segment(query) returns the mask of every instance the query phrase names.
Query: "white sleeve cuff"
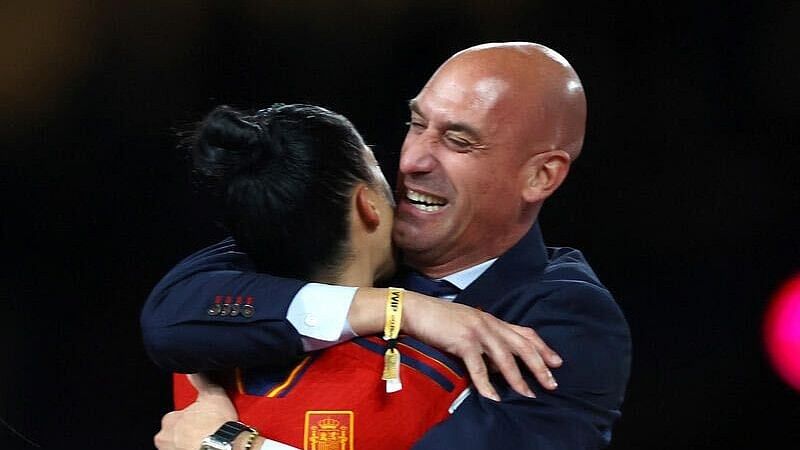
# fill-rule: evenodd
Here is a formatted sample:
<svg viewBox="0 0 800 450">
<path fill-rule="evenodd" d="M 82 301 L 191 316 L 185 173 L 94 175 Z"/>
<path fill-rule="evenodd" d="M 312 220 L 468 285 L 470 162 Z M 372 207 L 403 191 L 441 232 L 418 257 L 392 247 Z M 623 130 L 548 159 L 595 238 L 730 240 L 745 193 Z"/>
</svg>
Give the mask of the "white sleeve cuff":
<svg viewBox="0 0 800 450">
<path fill-rule="evenodd" d="M 298 448 L 291 446 L 275 441 L 268 439 L 261 445 L 261 450 L 299 450 Z"/>
<path fill-rule="evenodd" d="M 309 283 L 299 290 L 288 307 L 287 319 L 297 330 L 301 335 L 313 341 L 317 340 L 326 342 L 322 346 L 330 346 L 341 340 L 349 339 L 354 335 L 347 321 L 347 316 L 354 296 L 358 288 L 313 283 Z M 307 339 L 303 339 L 305 347 Z M 307 351 L 312 349 L 306 348 Z"/>
</svg>

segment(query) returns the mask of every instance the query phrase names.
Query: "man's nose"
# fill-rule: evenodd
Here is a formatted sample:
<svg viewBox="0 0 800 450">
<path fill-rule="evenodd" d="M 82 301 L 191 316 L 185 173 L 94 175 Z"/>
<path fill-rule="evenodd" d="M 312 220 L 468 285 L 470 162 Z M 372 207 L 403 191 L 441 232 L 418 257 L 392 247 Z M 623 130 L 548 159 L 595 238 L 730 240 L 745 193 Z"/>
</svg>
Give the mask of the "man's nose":
<svg viewBox="0 0 800 450">
<path fill-rule="evenodd" d="M 434 155 L 432 144 L 422 136 L 418 136 L 413 142 L 406 141 L 401 150 L 399 165 L 399 169 L 402 174 L 417 174 L 430 172 L 437 166 L 437 161 Z"/>
</svg>

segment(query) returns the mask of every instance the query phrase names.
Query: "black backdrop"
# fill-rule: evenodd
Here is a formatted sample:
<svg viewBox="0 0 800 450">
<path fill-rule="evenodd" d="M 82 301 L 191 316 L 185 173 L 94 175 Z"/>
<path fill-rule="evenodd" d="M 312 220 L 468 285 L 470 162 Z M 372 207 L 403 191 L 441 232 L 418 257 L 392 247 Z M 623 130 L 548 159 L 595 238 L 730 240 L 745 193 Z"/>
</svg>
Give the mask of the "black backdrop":
<svg viewBox="0 0 800 450">
<path fill-rule="evenodd" d="M 585 151 L 565 185 L 545 207 L 541 220 L 548 243 L 580 247 L 618 299 L 630 322 L 634 341 L 633 374 L 612 448 L 760 448 L 768 442 L 799 440 L 800 394 L 783 385 L 766 364 L 760 341 L 761 318 L 768 299 L 779 283 L 800 269 L 798 153 L 798 2 L 694 2 L 693 6 L 656 2 L 580 3 L 509 0 L 505 2 L 381 1 L 76 2 L 10 1 L 0 6 L 0 136 L 3 166 L 4 263 L 0 416 L 18 431 L 45 448 L 149 448 L 161 415 L 169 409 L 169 378 L 146 359 L 138 332 L 138 312 L 151 286 L 180 258 L 222 235 L 192 195 L 184 158 L 174 150 L 174 129 L 202 117 L 213 105 L 261 106 L 278 101 L 323 104 L 352 118 L 393 177 L 407 113 L 406 105 L 440 62 L 459 49 L 486 41 L 533 40 L 557 49 L 573 63 L 584 81 L 590 107 Z M 33 448 L 3 426 L 3 448 Z"/>
</svg>

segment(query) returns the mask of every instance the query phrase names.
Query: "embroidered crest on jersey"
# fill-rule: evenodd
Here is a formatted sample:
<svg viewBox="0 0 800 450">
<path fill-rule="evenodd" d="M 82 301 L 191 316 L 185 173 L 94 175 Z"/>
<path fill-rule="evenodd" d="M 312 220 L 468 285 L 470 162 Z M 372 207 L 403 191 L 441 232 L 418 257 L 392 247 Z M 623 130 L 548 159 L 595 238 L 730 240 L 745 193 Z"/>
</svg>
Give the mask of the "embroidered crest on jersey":
<svg viewBox="0 0 800 450">
<path fill-rule="evenodd" d="M 353 450 L 353 423 L 354 417 L 352 411 L 306 411 L 305 419 L 304 446 L 304 450 Z"/>
</svg>

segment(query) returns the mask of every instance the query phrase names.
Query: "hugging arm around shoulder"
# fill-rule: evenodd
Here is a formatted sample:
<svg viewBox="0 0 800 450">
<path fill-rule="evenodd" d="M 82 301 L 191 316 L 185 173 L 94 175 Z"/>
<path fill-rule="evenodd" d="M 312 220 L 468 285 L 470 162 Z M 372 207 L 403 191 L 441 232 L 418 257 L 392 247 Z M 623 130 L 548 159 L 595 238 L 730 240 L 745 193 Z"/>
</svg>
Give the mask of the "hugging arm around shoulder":
<svg viewBox="0 0 800 450">
<path fill-rule="evenodd" d="M 429 431 L 413 449 L 420 450 L 451 448 L 482 450 L 501 448 L 548 450 L 600 449 L 608 445 L 613 424 L 618 418 L 629 374 L 631 345 L 627 323 L 608 292 L 602 287 L 580 282 L 563 283 L 559 280 L 558 287 L 535 299 L 525 298 L 524 289 L 512 294 L 509 305 L 515 305 L 503 311 L 500 315 L 517 317 L 513 321 L 534 328 L 546 342 L 564 358 L 562 367 L 553 371 L 559 385 L 555 391 L 548 391 L 538 385 L 529 373 L 525 378 L 538 396 L 532 399 L 517 394 L 497 375 L 492 380 L 502 400 L 495 402 L 474 393 L 446 420 Z M 531 306 L 527 310 L 518 307 L 526 303 Z"/>
<path fill-rule="evenodd" d="M 302 281 L 281 278 L 255 272 L 249 259 L 239 251 L 232 239 L 226 239 L 183 260 L 156 285 L 147 300 L 141 314 L 141 324 L 145 348 L 153 361 L 166 370 L 187 373 L 266 364 L 281 365 L 291 364 L 303 351 L 300 335 L 286 318 L 288 308 L 294 296 L 306 283 Z"/>
</svg>

